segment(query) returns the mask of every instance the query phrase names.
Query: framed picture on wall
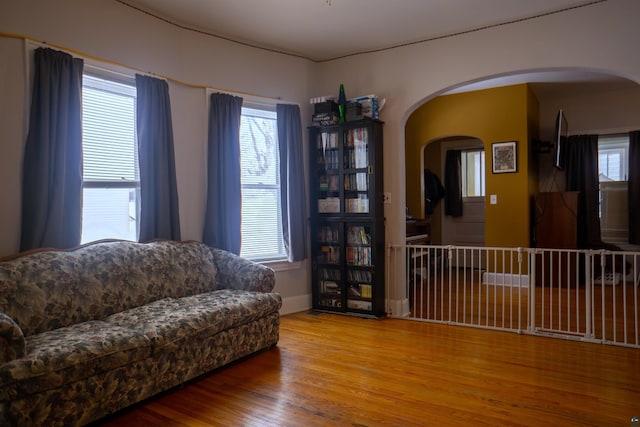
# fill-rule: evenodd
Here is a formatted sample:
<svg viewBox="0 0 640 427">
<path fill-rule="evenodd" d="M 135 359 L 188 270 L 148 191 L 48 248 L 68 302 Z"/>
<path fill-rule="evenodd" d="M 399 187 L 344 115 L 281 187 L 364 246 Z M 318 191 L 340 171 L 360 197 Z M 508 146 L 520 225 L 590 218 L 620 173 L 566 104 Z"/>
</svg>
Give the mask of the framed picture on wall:
<svg viewBox="0 0 640 427">
<path fill-rule="evenodd" d="M 493 143 L 492 146 L 492 173 L 512 173 L 517 171 L 517 152 L 516 141 Z"/>
</svg>

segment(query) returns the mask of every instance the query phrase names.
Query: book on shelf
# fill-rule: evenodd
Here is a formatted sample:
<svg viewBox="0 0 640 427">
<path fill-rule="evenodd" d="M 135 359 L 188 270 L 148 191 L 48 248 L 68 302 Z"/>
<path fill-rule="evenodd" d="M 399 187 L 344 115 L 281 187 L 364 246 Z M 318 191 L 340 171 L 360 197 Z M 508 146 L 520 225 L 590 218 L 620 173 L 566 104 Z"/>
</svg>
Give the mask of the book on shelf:
<svg viewBox="0 0 640 427">
<path fill-rule="evenodd" d="M 359 284 L 360 292 L 362 298 L 371 298 L 372 296 L 372 286 L 369 284 Z"/>
</svg>

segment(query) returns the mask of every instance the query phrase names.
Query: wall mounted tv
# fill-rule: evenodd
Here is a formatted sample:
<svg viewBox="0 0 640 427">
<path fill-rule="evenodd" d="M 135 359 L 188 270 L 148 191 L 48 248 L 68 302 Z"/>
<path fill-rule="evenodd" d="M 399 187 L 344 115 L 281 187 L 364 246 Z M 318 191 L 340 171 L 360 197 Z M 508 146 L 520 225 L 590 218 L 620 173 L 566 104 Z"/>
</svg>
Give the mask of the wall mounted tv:
<svg viewBox="0 0 640 427">
<path fill-rule="evenodd" d="M 553 143 L 554 145 L 554 164 L 557 169 L 565 169 L 566 153 L 566 146 L 568 135 L 568 126 L 566 116 L 563 110 L 561 108 L 557 114 L 556 118 Z"/>
</svg>

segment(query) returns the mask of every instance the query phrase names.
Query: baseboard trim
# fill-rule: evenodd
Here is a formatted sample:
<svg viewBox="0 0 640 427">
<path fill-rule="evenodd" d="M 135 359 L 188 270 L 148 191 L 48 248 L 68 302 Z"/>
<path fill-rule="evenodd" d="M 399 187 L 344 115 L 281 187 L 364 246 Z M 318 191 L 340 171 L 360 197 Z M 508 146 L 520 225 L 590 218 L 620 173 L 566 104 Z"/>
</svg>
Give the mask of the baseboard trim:
<svg viewBox="0 0 640 427">
<path fill-rule="evenodd" d="M 283 315 L 295 313 L 310 310 L 312 307 L 312 296 L 309 294 L 303 295 L 291 297 L 283 298 L 282 305 L 280 310 L 280 314 Z"/>
</svg>

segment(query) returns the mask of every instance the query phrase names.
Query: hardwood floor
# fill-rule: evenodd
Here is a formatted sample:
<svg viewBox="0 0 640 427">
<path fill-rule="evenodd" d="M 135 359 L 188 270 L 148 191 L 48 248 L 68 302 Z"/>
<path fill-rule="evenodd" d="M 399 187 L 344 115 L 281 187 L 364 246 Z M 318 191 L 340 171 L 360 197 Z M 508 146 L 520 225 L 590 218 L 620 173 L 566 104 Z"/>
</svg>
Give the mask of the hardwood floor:
<svg viewBox="0 0 640 427">
<path fill-rule="evenodd" d="M 397 426 L 627 426 L 634 415 L 640 416 L 640 350 L 462 327 L 397 319 L 374 320 L 322 313 L 298 313 L 281 317 L 281 334 L 279 346 L 246 359 L 103 421 L 102 426 Z"/>
<path fill-rule="evenodd" d="M 409 297 L 411 315 L 419 319 L 423 319 L 507 329 L 527 329 L 530 316 L 529 309 L 529 297 L 527 288 L 508 287 L 482 284 L 481 272 L 458 271 L 451 282 L 446 274 L 439 279 L 429 279 L 410 286 Z M 625 283 L 617 286 L 603 285 L 595 285 L 591 298 L 591 311 L 592 319 L 590 331 L 594 339 L 636 346 L 640 345 L 640 288 L 636 288 L 634 283 Z M 586 312 L 586 294 L 584 286 L 574 286 L 570 288 L 557 286 L 549 287 L 536 286 L 535 329 L 561 331 L 571 335 L 584 336 L 587 331 Z"/>
</svg>

